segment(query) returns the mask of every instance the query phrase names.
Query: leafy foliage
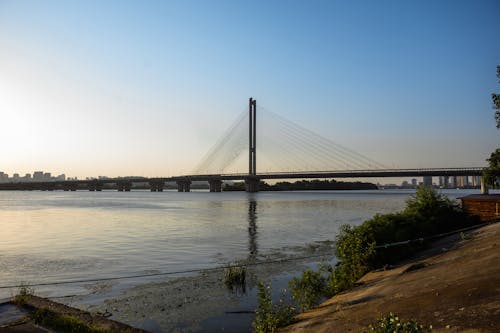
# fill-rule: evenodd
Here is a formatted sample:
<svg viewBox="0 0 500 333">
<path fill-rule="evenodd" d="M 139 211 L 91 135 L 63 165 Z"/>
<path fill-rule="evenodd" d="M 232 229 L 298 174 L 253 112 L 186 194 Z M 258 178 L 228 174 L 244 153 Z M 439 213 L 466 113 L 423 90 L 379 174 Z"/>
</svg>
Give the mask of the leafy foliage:
<svg viewBox="0 0 500 333">
<path fill-rule="evenodd" d="M 500 179 L 500 148 L 498 148 L 493 152 L 492 152 L 490 156 L 491 157 L 486 160 L 489 162 L 489 167 L 483 169 L 483 177 L 485 178 L 485 182 L 493 187 L 497 187 L 500 186 L 500 184 L 498 184 L 498 180 Z"/>
<path fill-rule="evenodd" d="M 293 322 L 293 319 L 296 312 L 295 308 L 290 305 L 285 303 L 283 295 L 277 304 L 273 304 L 271 297 L 271 290 L 269 286 L 265 286 L 260 281 L 258 284 L 258 307 L 256 311 L 256 315 L 253 322 L 254 329 L 256 333 L 272 333 L 276 332 L 278 328 L 289 324 Z"/>
<path fill-rule="evenodd" d="M 401 321 L 400 318 L 391 312 L 389 315 L 378 320 L 377 324 L 369 326 L 369 332 L 380 333 L 418 333 L 429 332 L 432 330 L 432 326 L 425 327 L 414 320 L 410 320 L 406 322 Z"/>
<path fill-rule="evenodd" d="M 494 106 L 494 107 L 497 111 L 495 113 L 496 127 L 500 129 L 500 94 L 498 94 L 492 93 L 492 99 Z M 500 66 L 497 66 L 497 76 L 500 80 Z"/>
<path fill-rule="evenodd" d="M 322 276 L 321 271 L 306 270 L 302 274 L 301 278 L 294 278 L 290 280 L 289 285 L 293 298 L 297 303 L 302 311 L 306 311 L 318 303 L 321 298 L 325 296 L 326 279 Z"/>
</svg>

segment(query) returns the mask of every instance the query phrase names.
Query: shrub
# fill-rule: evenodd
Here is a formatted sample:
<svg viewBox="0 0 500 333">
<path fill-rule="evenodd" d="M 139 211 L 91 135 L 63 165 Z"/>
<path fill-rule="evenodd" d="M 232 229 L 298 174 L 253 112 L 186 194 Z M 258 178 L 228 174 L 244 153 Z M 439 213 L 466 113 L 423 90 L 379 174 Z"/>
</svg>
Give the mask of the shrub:
<svg viewBox="0 0 500 333">
<path fill-rule="evenodd" d="M 271 290 L 269 286 L 265 286 L 260 281 L 258 284 L 258 307 L 256 311 L 256 315 L 253 322 L 253 326 L 256 333 L 271 333 L 276 332 L 278 328 L 289 324 L 293 322 L 293 319 L 296 312 L 294 307 L 285 303 L 283 295 L 280 299 L 278 304 L 273 304 L 271 297 Z"/>
<path fill-rule="evenodd" d="M 410 256 L 422 248 L 424 242 L 411 242 L 394 246 L 383 247 L 383 245 L 428 237 L 434 235 L 473 225 L 478 220 L 465 212 L 455 203 L 435 191 L 432 187 L 420 186 L 417 190 L 415 196 L 407 200 L 407 206 L 402 212 L 382 215 L 378 214 L 356 227 L 343 227 L 337 239 L 342 244 L 338 244 L 336 253 L 340 260 L 361 266 L 366 265 L 366 269 L 374 269 L 388 264 L 392 264 Z M 362 261 L 356 258 L 364 249 L 368 249 L 372 246 L 380 246 Z M 356 246 L 350 245 L 352 243 L 357 244 Z"/>
<path fill-rule="evenodd" d="M 326 279 L 322 276 L 321 271 L 316 272 L 311 270 L 307 270 L 302 273 L 301 278 L 294 278 L 289 282 L 289 286 L 293 298 L 298 305 L 302 312 L 309 309 L 318 303 L 321 298 L 325 296 Z"/>
</svg>

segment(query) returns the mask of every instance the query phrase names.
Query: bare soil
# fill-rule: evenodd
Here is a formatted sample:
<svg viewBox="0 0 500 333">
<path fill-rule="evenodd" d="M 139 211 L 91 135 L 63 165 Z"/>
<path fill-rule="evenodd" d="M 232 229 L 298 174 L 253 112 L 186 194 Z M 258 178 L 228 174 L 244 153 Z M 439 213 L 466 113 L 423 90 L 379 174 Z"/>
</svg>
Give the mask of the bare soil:
<svg viewBox="0 0 500 333">
<path fill-rule="evenodd" d="M 58 332 L 47 327 L 43 327 L 34 323 L 29 314 L 34 312 L 38 309 L 47 309 L 61 315 L 68 315 L 78 319 L 90 325 L 108 330 L 111 332 L 130 333 L 147 333 L 146 331 L 131 327 L 125 324 L 111 320 L 99 314 L 94 314 L 51 301 L 47 299 L 35 296 L 31 296 L 27 299 L 26 304 L 20 305 L 21 309 L 26 312 L 26 317 L 8 324 L 0 326 L 0 333 L 58 333 Z"/>
<path fill-rule="evenodd" d="M 432 249 L 440 253 L 426 258 L 407 263 L 389 270 L 370 272 L 358 281 L 360 285 L 349 291 L 340 294 L 326 301 L 315 309 L 298 315 L 298 322 L 279 331 L 299 333 L 310 332 L 357 332 L 368 331 L 368 325 L 376 323 L 377 319 L 392 312 L 404 320 L 415 319 L 421 324 L 432 325 L 433 332 L 500 332 L 500 223 L 495 223 L 472 232 L 450 248 L 439 244 Z"/>
</svg>

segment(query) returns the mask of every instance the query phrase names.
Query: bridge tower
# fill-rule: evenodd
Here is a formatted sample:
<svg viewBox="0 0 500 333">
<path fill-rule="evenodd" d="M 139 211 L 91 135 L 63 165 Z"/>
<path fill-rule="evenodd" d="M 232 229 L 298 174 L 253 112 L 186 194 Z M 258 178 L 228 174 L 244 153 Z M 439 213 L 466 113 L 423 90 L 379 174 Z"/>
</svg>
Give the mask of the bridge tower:
<svg viewBox="0 0 500 333">
<path fill-rule="evenodd" d="M 249 176 L 256 176 L 256 100 L 250 97 L 249 102 Z"/>
<path fill-rule="evenodd" d="M 249 102 L 249 176 L 245 179 L 246 191 L 249 192 L 257 192 L 259 189 L 259 184 L 260 180 L 256 176 L 256 100 L 250 97 Z"/>
</svg>

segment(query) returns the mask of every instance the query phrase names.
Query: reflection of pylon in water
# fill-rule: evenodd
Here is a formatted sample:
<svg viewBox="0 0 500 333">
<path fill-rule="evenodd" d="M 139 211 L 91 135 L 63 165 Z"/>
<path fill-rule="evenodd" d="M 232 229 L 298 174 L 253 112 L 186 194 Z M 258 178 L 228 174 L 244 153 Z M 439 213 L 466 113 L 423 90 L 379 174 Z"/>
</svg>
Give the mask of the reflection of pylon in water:
<svg viewBox="0 0 500 333">
<path fill-rule="evenodd" d="M 257 219 L 257 212 L 256 214 L 257 202 L 254 200 L 249 201 L 248 214 L 248 222 L 249 244 L 249 260 L 255 260 L 258 254 L 257 239 L 257 227 L 256 223 Z"/>
</svg>

